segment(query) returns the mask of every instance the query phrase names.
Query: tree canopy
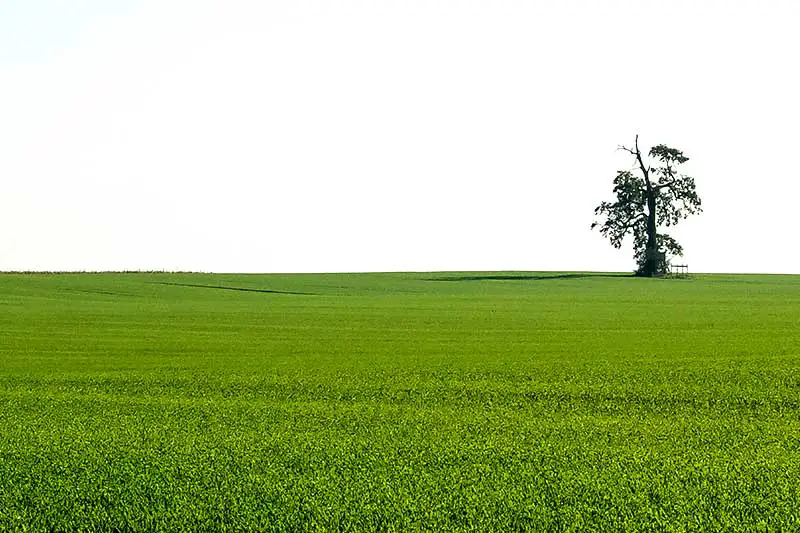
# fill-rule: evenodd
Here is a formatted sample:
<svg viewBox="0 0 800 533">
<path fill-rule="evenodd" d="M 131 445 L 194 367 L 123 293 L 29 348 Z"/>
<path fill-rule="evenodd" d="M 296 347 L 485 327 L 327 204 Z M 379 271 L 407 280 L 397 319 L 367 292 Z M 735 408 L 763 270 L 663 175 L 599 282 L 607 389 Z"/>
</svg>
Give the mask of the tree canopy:
<svg viewBox="0 0 800 533">
<path fill-rule="evenodd" d="M 676 239 L 658 230 L 663 226 L 673 226 L 690 215 L 702 212 L 701 201 L 696 191 L 694 178 L 678 173 L 678 167 L 690 160 L 681 151 L 661 144 L 652 147 L 647 154 L 650 161 L 646 162 L 639 148 L 637 134 L 633 148 L 620 146 L 621 150 L 628 152 L 635 159 L 632 170 L 619 170 L 613 182 L 615 201 L 603 201 L 593 212 L 605 220 L 592 222 L 592 229 L 599 226 L 599 231 L 616 248 L 620 249 L 626 236 L 632 235 L 638 275 L 653 276 L 667 273 L 670 256 L 682 256 L 683 249 Z"/>
</svg>

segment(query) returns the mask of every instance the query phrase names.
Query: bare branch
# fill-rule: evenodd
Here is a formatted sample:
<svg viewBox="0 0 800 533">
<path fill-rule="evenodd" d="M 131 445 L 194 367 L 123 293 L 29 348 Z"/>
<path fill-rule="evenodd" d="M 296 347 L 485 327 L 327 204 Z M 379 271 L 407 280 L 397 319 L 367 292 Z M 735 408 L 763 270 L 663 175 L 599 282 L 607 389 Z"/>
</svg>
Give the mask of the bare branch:
<svg viewBox="0 0 800 533">
<path fill-rule="evenodd" d="M 648 194 L 652 189 L 649 177 L 650 168 L 645 166 L 638 145 L 638 133 L 635 138 L 635 150 L 634 155 L 635 155 L 640 168 L 643 174 L 644 180 Z"/>
</svg>

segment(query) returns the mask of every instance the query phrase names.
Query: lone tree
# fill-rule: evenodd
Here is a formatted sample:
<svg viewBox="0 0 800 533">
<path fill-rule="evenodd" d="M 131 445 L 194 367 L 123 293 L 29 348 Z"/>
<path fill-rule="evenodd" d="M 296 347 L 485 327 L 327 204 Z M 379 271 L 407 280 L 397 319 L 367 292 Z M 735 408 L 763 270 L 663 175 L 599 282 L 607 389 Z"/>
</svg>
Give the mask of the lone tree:
<svg viewBox="0 0 800 533">
<path fill-rule="evenodd" d="M 594 211 L 595 215 L 605 216 L 605 221 L 592 223 L 592 229 L 598 226 L 601 234 L 609 239 L 614 248 L 621 248 L 623 239 L 629 234 L 633 234 L 634 256 L 637 263 L 637 275 L 650 277 L 666 273 L 668 266 L 667 255 L 682 255 L 683 249 L 675 239 L 664 233 L 658 233 L 659 226 L 671 226 L 693 214 L 701 212 L 701 201 L 696 192 L 694 178 L 678 173 L 677 167 L 689 160 L 681 151 L 662 144 L 651 148 L 648 155 L 651 160 L 655 160 L 654 166 L 646 164 L 639 148 L 637 134 L 633 148 L 619 146 L 635 158 L 633 170 L 619 170 L 613 183 L 616 202 L 602 202 Z"/>
</svg>

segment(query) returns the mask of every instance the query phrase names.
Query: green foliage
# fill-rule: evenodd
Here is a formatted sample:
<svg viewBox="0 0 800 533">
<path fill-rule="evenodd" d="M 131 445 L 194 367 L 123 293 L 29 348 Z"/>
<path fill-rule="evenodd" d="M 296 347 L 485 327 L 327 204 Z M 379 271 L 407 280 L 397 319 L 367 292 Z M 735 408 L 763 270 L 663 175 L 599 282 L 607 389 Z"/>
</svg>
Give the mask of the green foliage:
<svg viewBox="0 0 800 533">
<path fill-rule="evenodd" d="M 664 145 L 656 145 L 650 149 L 649 156 L 656 161 L 657 166 L 646 165 L 639 149 L 637 136 L 635 148 L 621 148 L 633 155 L 638 166 L 636 175 L 630 170 L 618 171 L 615 179 L 613 192 L 616 197 L 614 202 L 602 202 L 593 213 L 606 218 L 602 223 L 595 221 L 591 227 L 598 227 L 601 234 L 608 239 L 615 248 L 620 249 L 624 239 L 629 235 L 633 237 L 634 253 L 638 273 L 647 275 L 668 273 L 669 257 L 683 255 L 683 248 L 674 238 L 657 230 L 661 226 L 671 227 L 691 215 L 701 212 L 701 200 L 697 194 L 694 178 L 677 173 L 677 166 L 690 160 L 681 151 Z M 656 259 L 655 272 L 647 271 L 653 267 L 646 262 L 651 255 Z M 648 242 L 655 244 L 655 250 L 648 249 Z"/>
<path fill-rule="evenodd" d="M 618 171 L 614 184 L 613 194 L 617 197 L 614 202 L 603 201 L 594 211 L 596 215 L 604 215 L 608 218 L 602 225 L 598 222 L 593 222 L 592 229 L 600 225 L 600 232 L 604 237 L 608 238 L 613 246 L 618 249 L 622 246 L 624 238 L 633 232 L 638 245 L 641 235 L 646 241 L 646 189 L 643 177 L 634 175 L 631 171 Z"/>
<path fill-rule="evenodd" d="M 0 531 L 791 531 L 800 529 L 800 370 L 800 278 L 792 276 L 699 276 L 693 281 L 648 280 L 624 276 L 546 273 L 447 274 L 283 275 L 0 275 Z"/>
</svg>

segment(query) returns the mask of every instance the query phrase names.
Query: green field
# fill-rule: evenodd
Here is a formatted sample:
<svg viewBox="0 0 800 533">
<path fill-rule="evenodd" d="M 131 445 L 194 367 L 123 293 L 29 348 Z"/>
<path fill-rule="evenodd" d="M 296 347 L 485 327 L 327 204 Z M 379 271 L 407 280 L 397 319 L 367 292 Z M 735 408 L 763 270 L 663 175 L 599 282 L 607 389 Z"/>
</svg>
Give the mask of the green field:
<svg viewBox="0 0 800 533">
<path fill-rule="evenodd" d="M 409 273 L 302 275 L 122 274 L 0 274 L 0 531 L 800 531 L 800 276 L 700 275 L 690 280 L 641 279 L 618 275 L 533 273 Z"/>
</svg>

